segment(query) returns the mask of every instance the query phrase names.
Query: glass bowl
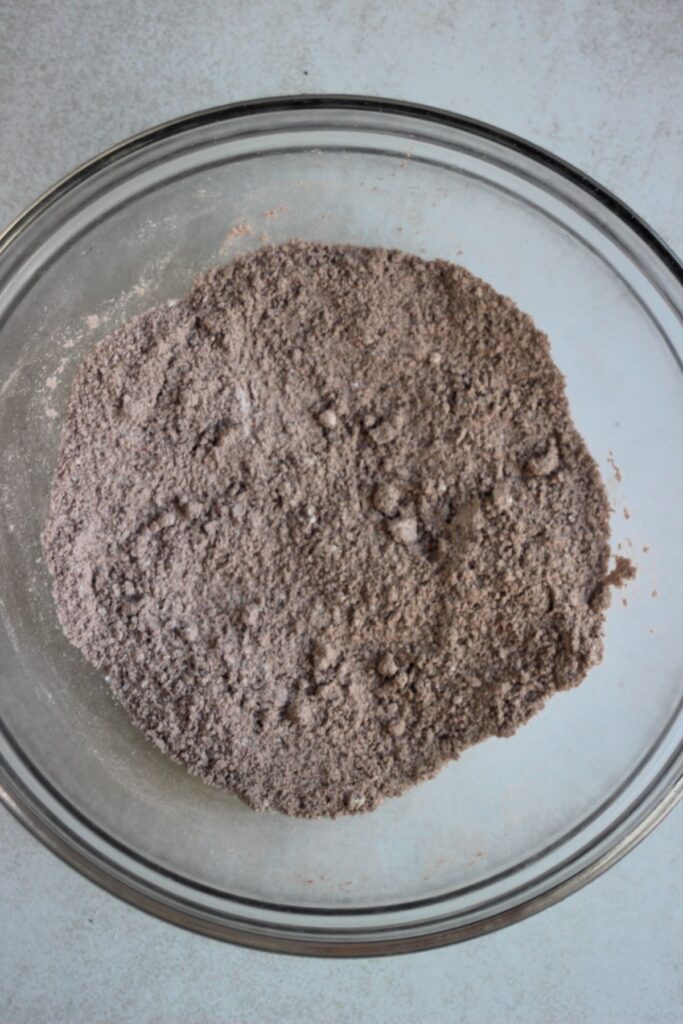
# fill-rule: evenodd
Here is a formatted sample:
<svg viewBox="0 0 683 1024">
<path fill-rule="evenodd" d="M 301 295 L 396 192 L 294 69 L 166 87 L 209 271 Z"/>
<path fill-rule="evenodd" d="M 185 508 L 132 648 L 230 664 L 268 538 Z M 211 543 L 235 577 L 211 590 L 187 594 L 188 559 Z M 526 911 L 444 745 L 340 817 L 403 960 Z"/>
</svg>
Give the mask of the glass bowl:
<svg viewBox="0 0 683 1024">
<path fill-rule="evenodd" d="M 0 610 L 0 782 L 6 804 L 44 843 L 90 878 L 140 907 L 202 933 L 265 949 L 329 955 L 363 955 L 423 949 L 482 934 L 542 909 L 595 877 L 643 837 L 675 803 L 683 788 L 683 717 L 681 705 L 683 554 L 680 531 L 683 496 L 683 273 L 674 256 L 643 222 L 595 183 L 553 156 L 497 129 L 444 112 L 396 102 L 348 97 L 295 97 L 232 105 L 182 118 L 125 141 L 67 176 L 8 227 L 0 241 Z M 566 375 L 575 418 L 603 472 L 613 507 L 613 545 L 638 563 L 637 581 L 615 595 L 607 620 L 605 660 L 578 689 L 554 697 L 543 712 L 511 739 L 492 739 L 474 748 L 432 780 L 368 815 L 313 822 L 253 812 L 236 799 L 191 777 L 149 745 L 111 698 L 106 683 L 65 640 L 58 626 L 39 542 L 69 383 L 79 361 L 94 342 L 128 317 L 186 292 L 196 273 L 257 245 L 296 238 L 396 247 L 462 263 L 518 302 L 550 336 L 555 359 Z"/>
</svg>

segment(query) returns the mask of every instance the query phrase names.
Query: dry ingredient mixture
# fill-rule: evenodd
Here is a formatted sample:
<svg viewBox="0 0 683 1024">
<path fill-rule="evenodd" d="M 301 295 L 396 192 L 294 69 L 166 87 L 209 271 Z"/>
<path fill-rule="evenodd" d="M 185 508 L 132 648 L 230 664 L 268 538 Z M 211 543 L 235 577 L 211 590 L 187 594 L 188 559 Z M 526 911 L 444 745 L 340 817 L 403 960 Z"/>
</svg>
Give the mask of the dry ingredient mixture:
<svg viewBox="0 0 683 1024">
<path fill-rule="evenodd" d="M 365 811 L 431 775 L 464 749 L 490 735 L 510 735 L 555 692 L 577 685 L 602 656 L 602 624 L 610 587 L 632 573 L 627 563 L 608 574 L 608 502 L 596 465 L 572 423 L 562 377 L 551 358 L 547 338 L 516 305 L 461 267 L 382 249 L 291 243 L 246 255 L 198 279 L 187 299 L 149 311 L 100 342 L 83 363 L 73 386 L 43 539 L 60 621 L 68 638 L 109 678 L 114 693 L 148 737 L 192 772 L 237 794 L 253 807 L 309 817 Z"/>
</svg>

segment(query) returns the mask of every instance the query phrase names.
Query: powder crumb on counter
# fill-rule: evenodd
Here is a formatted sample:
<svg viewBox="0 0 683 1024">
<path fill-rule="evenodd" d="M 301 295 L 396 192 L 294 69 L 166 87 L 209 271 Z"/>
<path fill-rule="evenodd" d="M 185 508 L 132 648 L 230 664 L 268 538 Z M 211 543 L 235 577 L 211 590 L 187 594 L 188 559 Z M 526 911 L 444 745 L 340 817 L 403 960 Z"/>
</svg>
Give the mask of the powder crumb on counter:
<svg viewBox="0 0 683 1024">
<path fill-rule="evenodd" d="M 609 572 L 609 507 L 598 469 L 571 420 L 563 377 L 552 361 L 548 339 L 516 305 L 461 267 L 387 250 L 293 243 L 261 249 L 201 276 L 188 296 L 124 324 L 95 346 L 81 365 L 71 391 L 43 542 L 60 621 L 67 636 L 108 679 L 114 694 L 153 743 L 202 779 L 231 790 L 251 806 L 307 817 L 365 812 L 432 775 L 472 744 L 492 735 L 509 736 L 557 692 L 577 685 L 602 657 L 603 621 L 612 586 L 621 587 L 636 571 L 621 554 Z M 232 241 L 252 230 L 239 223 L 225 237 Z"/>
</svg>

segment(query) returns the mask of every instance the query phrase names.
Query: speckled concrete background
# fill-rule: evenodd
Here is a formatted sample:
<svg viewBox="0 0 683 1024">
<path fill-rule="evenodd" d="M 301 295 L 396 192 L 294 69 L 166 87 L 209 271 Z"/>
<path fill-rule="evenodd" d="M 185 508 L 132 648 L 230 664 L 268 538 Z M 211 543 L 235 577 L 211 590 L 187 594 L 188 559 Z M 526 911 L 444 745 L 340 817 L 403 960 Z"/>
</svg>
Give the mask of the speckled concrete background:
<svg viewBox="0 0 683 1024">
<path fill-rule="evenodd" d="M 381 0 L 105 0 L 5 0 L 0 6 L 0 221 L 6 221 L 41 190 L 81 160 L 134 131 L 193 109 L 248 97 L 307 91 L 331 91 L 382 94 L 448 107 L 525 135 L 581 166 L 638 210 L 680 254 L 683 250 L 683 11 L 677 0 L 523 0 L 420 0 L 416 3 Z M 102 893 L 43 850 L 3 810 L 0 814 L 0 1023 L 7 1024 L 304 1024 L 357 1022 L 498 1024 L 512 1020 L 541 1024 L 669 1024 L 683 1015 L 683 870 L 683 813 L 679 810 L 616 868 L 568 901 L 512 929 L 462 946 L 407 958 L 360 962 L 306 961 L 237 950 L 185 933 L 147 917 Z"/>
</svg>

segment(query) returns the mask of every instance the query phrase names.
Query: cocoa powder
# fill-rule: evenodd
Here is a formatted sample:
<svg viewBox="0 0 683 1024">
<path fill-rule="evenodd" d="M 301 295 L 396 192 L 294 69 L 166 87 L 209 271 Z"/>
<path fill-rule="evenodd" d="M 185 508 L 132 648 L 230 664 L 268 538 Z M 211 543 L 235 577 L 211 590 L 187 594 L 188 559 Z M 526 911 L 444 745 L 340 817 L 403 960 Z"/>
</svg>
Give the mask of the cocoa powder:
<svg viewBox="0 0 683 1024">
<path fill-rule="evenodd" d="M 153 310 L 115 331 L 87 356 L 73 385 L 43 540 L 60 621 L 67 636 L 108 678 L 114 693 L 150 739 L 190 771 L 237 794 L 253 807 L 312 817 L 368 810 L 431 775 L 465 748 L 491 735 L 509 736 L 556 692 L 577 685 L 602 656 L 602 626 L 610 585 L 629 575 L 623 567 L 608 577 L 608 502 L 597 468 L 571 420 L 562 376 L 552 361 L 547 338 L 516 305 L 461 267 L 382 249 L 292 243 L 259 250 L 199 278 L 186 300 Z"/>
</svg>

